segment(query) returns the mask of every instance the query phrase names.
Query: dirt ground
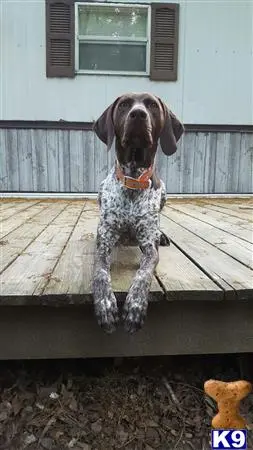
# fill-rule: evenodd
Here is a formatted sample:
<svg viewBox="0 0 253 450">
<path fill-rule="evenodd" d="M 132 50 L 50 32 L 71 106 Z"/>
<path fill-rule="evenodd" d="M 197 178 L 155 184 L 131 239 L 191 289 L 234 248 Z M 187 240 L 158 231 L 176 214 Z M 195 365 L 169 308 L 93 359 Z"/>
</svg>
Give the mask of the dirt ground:
<svg viewBox="0 0 253 450">
<path fill-rule="evenodd" d="M 247 355 L 238 365 L 238 358 L 233 356 L 205 357 L 175 357 L 64 361 L 0 362 L 0 450 L 62 450 L 66 449 L 81 450 L 111 450 L 115 449 L 138 450 L 205 450 L 210 449 L 209 437 L 211 420 L 216 411 L 216 404 L 203 394 L 203 383 L 211 377 L 227 381 L 239 380 L 242 376 L 252 382 L 250 371 L 243 372 L 246 362 L 252 365 L 253 356 Z M 249 425 L 248 448 L 253 450 L 253 406 L 253 393 L 243 403 L 241 411 Z"/>
</svg>

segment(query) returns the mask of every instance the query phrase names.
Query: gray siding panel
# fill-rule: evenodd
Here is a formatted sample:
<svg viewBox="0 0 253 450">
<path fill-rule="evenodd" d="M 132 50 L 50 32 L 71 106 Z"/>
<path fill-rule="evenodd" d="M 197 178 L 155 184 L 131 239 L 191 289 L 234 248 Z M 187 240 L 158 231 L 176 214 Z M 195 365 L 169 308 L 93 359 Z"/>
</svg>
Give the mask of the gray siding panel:
<svg viewBox="0 0 253 450">
<path fill-rule="evenodd" d="M 217 133 L 209 133 L 209 138 L 205 151 L 205 163 L 204 168 L 205 166 L 203 178 L 203 192 L 213 193 L 217 192 L 215 190 L 215 172 L 216 168 L 217 148 Z"/>
<path fill-rule="evenodd" d="M 230 147 L 230 140 L 229 142 L 230 134 L 228 133 L 217 133 L 217 151 L 216 155 L 215 176 L 215 192 L 221 192 L 224 188 L 228 191 L 228 182 L 230 175 L 228 171 L 229 167 Z"/>
<path fill-rule="evenodd" d="M 34 157 L 33 162 L 33 170 L 34 190 L 41 192 L 48 190 L 48 169 L 47 146 L 47 134 L 45 130 L 39 130 L 33 129 L 35 130 L 31 130 L 32 138 L 33 153 Z"/>
<path fill-rule="evenodd" d="M 59 173 L 58 171 L 59 177 L 59 188 L 60 192 L 66 192 L 64 191 L 70 192 L 70 184 L 71 186 L 70 177 L 70 152 L 71 154 L 70 144 L 69 131 L 58 130 L 58 153 Z"/>
<path fill-rule="evenodd" d="M 97 192 L 100 184 L 114 163 L 114 150 L 108 152 L 105 146 L 95 135 L 92 131 L 79 130 L 5 129 L 0 129 L 0 191 L 47 192 Z M 170 157 L 166 157 L 159 147 L 157 157 L 157 166 L 160 177 L 165 181 L 167 193 L 251 193 L 253 189 L 252 171 L 253 165 L 253 134 L 245 132 L 193 132 L 187 131 L 179 142 L 178 151 Z"/>
<path fill-rule="evenodd" d="M 182 150 L 182 175 L 183 179 L 182 182 L 183 188 L 183 192 L 192 193 L 193 191 L 193 180 L 194 176 L 193 172 L 194 162 L 195 142 L 196 138 L 196 133 L 187 133 L 189 134 L 185 134 L 184 140 L 184 144 Z"/>
<path fill-rule="evenodd" d="M 82 131 L 82 134 L 84 142 L 84 150 L 83 148 L 84 154 L 83 168 L 84 176 L 84 192 L 95 192 L 95 178 L 97 175 L 94 170 L 95 168 L 95 147 L 94 143 L 95 137 L 93 133 L 89 131 L 88 132 Z M 101 156 L 97 155 L 98 159 Z"/>
<path fill-rule="evenodd" d="M 82 131 L 70 131 L 69 138 L 70 172 L 70 192 L 84 192 L 84 142 L 85 144 L 83 133 Z"/>
<path fill-rule="evenodd" d="M 242 134 L 238 133 L 231 133 L 230 136 L 230 141 L 229 145 L 230 151 L 228 165 L 228 186 L 227 186 L 229 191 L 237 190 L 238 188 L 239 174 L 240 156 L 241 140 Z"/>
<path fill-rule="evenodd" d="M 47 160 L 48 182 L 47 190 L 50 192 L 60 192 L 60 183 L 59 162 L 58 135 L 59 131 L 53 130 L 46 130 L 46 142 Z"/>
<path fill-rule="evenodd" d="M 21 130 L 17 130 L 17 137 L 18 155 L 19 173 L 20 173 L 19 180 L 19 191 L 34 191 L 33 174 L 33 168 L 32 159 L 33 155 L 32 148 L 32 135 L 31 130 L 27 129 L 25 130 L 19 129 Z M 9 177 L 12 177 L 11 169 L 9 169 Z"/>
<path fill-rule="evenodd" d="M 5 130 L 0 130 L 0 186 L 2 191 L 7 190 L 8 190 L 8 181 L 7 162 L 7 156 L 6 141 L 6 137 Z"/>
<path fill-rule="evenodd" d="M 19 178 L 19 162 L 18 155 L 17 134 L 17 130 L 13 129 L 9 129 L 5 134 L 6 154 L 6 159 L 8 170 L 11 175 L 12 176 L 8 176 L 8 190 L 13 191 L 19 190 L 19 185 L 20 181 Z"/>
<path fill-rule="evenodd" d="M 194 157 L 193 159 L 192 176 L 192 192 L 199 192 L 203 191 L 204 187 L 203 186 L 204 182 L 205 162 L 205 157 L 207 141 L 207 133 L 196 133 L 195 136 L 194 149 L 193 153 Z"/>
<path fill-rule="evenodd" d="M 252 193 L 253 189 L 253 136 L 247 133 L 242 133 L 241 144 L 240 155 L 239 166 L 238 189 L 239 192 L 243 192 L 249 189 Z"/>
</svg>

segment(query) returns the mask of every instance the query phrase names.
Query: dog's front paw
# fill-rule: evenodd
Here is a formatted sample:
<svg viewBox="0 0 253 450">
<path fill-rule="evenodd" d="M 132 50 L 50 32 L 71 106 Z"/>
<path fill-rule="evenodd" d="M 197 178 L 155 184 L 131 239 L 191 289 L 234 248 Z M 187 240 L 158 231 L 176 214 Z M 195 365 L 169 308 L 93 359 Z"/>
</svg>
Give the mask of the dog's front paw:
<svg viewBox="0 0 253 450">
<path fill-rule="evenodd" d="M 123 317 L 125 330 L 130 333 L 133 333 L 141 329 L 144 323 L 147 313 L 148 301 L 146 298 L 142 298 L 142 294 L 140 292 L 135 295 L 129 293 L 126 299 L 123 310 Z"/>
<path fill-rule="evenodd" d="M 117 302 L 115 296 L 113 292 L 109 292 L 107 296 L 99 300 L 96 300 L 94 304 L 95 309 L 95 313 L 98 323 L 106 333 L 111 333 L 115 330 L 117 325 L 119 321 Z"/>
</svg>

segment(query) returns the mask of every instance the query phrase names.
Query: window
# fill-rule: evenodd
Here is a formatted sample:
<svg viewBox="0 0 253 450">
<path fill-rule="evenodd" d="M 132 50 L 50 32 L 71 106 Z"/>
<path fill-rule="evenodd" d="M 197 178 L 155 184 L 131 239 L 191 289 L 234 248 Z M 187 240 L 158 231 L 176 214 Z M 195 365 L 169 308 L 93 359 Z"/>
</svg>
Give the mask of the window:
<svg viewBox="0 0 253 450">
<path fill-rule="evenodd" d="M 81 72 L 90 73 L 88 72 L 123 74 L 149 74 L 149 63 L 150 7 L 141 5 L 113 4 L 103 4 L 77 3 L 76 8 L 76 70 Z"/>
<path fill-rule="evenodd" d="M 155 81 L 177 81 L 179 13 L 179 3 L 161 3 L 155 2 L 150 4 L 126 3 L 110 3 L 104 2 L 96 3 L 84 2 L 73 0 L 45 0 L 46 4 L 46 77 L 66 77 L 73 78 L 78 75 L 87 74 L 93 75 L 106 74 L 113 75 L 146 76 Z"/>
</svg>

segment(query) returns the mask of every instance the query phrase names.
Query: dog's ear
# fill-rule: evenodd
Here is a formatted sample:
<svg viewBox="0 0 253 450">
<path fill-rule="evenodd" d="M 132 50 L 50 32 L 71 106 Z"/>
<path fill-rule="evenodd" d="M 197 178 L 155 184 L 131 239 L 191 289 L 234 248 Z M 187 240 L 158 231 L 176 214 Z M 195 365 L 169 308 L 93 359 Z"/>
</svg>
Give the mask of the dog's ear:
<svg viewBox="0 0 253 450">
<path fill-rule="evenodd" d="M 114 139 L 115 133 L 113 119 L 113 112 L 116 105 L 120 97 L 118 97 L 102 114 L 97 120 L 94 124 L 93 129 L 99 139 L 107 145 L 107 150 L 110 150 L 111 147 Z"/>
<path fill-rule="evenodd" d="M 160 138 L 160 144 L 163 151 L 166 155 L 171 155 L 176 152 L 177 148 L 177 142 L 180 138 L 184 131 L 184 127 L 183 125 L 173 112 L 168 109 L 168 108 L 160 98 L 159 100 L 163 109 L 165 119 L 164 126 L 161 133 Z"/>
</svg>

